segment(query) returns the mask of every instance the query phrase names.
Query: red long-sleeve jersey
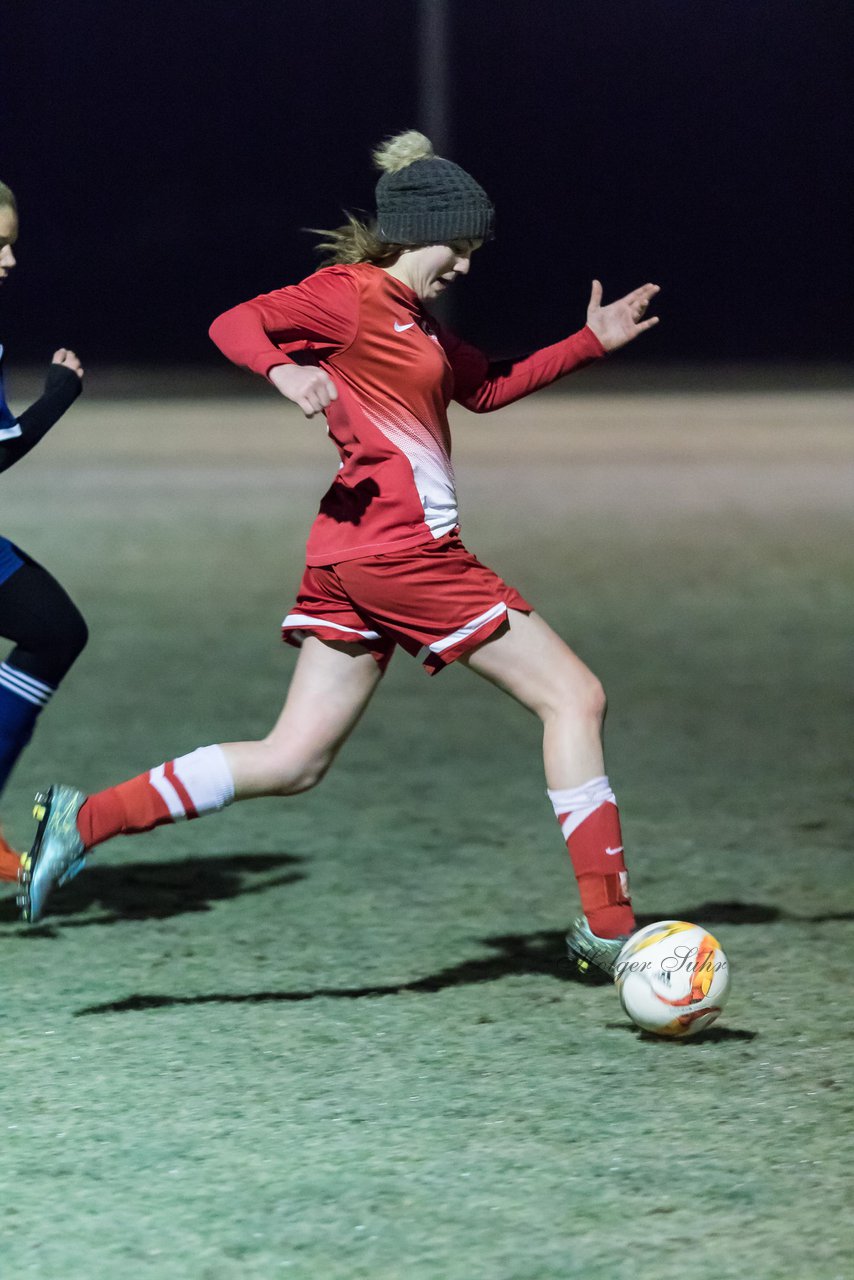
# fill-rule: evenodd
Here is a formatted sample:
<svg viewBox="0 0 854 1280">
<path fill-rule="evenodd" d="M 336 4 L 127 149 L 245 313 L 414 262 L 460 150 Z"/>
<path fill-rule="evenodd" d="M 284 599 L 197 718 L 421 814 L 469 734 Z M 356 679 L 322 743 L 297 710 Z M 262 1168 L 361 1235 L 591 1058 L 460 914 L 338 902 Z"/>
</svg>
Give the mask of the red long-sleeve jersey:
<svg viewBox="0 0 854 1280">
<path fill-rule="evenodd" d="M 589 327 L 522 359 L 495 363 L 434 321 L 413 290 L 371 263 L 322 268 L 301 283 L 259 296 L 224 313 L 211 325 L 210 337 L 230 360 L 265 376 L 274 366 L 289 362 L 318 364 L 333 378 L 339 396 L 326 411 L 328 432 L 340 455 L 339 472 L 322 500 L 307 542 L 307 564 L 324 565 L 405 548 L 441 536 L 459 524 L 446 408 L 452 399 L 478 413 L 504 406 L 605 354 Z"/>
</svg>

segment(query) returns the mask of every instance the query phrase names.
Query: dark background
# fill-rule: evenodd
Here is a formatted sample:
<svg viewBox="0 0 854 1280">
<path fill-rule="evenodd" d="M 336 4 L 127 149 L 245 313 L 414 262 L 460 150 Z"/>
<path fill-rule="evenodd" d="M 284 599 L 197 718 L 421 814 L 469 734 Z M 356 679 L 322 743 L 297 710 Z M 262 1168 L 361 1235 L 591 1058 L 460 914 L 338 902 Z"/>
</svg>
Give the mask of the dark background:
<svg viewBox="0 0 854 1280">
<path fill-rule="evenodd" d="M 482 181 L 498 207 L 498 239 L 478 255 L 472 277 L 455 300 L 455 326 L 497 355 L 553 340 L 582 324 L 591 276 L 601 276 L 608 299 L 650 279 L 663 285 L 660 328 L 624 355 L 628 361 L 843 361 L 851 357 L 853 108 L 850 89 L 851 10 L 842 0 L 701 3 L 697 0 L 542 0 L 516 5 L 487 0 L 450 0 L 449 64 L 452 127 L 448 152 Z M 184 0 L 136 5 L 88 0 L 10 0 L 0 22 L 3 88 L 0 175 L 17 193 L 22 218 L 17 270 L 0 294 L 0 330 L 12 360 L 39 360 L 60 343 L 76 346 L 87 364 L 219 362 L 205 334 L 212 316 L 242 299 L 303 277 L 315 262 L 304 226 L 337 226 L 341 208 L 370 209 L 374 185 L 368 151 L 383 135 L 426 122 L 418 90 L 418 0 L 291 4 Z"/>
</svg>

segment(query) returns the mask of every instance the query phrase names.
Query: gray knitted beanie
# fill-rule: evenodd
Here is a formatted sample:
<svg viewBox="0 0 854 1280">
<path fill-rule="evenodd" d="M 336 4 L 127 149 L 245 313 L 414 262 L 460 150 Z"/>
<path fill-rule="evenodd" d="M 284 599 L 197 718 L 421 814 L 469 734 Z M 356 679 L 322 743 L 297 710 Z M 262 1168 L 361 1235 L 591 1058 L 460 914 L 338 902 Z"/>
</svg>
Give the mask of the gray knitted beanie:
<svg viewBox="0 0 854 1280">
<path fill-rule="evenodd" d="M 418 131 L 407 131 L 389 139 L 374 152 L 374 161 L 383 172 L 376 185 L 377 224 L 376 233 L 380 240 L 393 244 L 422 245 L 461 239 L 487 239 L 493 232 L 494 208 L 486 193 L 468 173 L 453 162 L 434 155 L 431 142 Z"/>
</svg>

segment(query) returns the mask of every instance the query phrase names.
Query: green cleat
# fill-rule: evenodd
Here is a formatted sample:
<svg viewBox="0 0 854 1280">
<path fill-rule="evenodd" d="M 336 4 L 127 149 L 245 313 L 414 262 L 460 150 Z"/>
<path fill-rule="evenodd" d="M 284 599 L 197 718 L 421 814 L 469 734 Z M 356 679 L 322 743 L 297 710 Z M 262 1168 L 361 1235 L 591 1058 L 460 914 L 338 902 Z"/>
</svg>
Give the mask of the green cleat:
<svg viewBox="0 0 854 1280">
<path fill-rule="evenodd" d="M 84 846 L 76 825 L 77 814 L 87 797 L 85 793 L 64 785 L 54 785 L 45 793 L 37 794 L 33 814 L 39 823 L 31 851 L 23 858 L 21 880 L 22 890 L 17 900 L 24 921 L 34 923 L 42 917 L 48 899 L 53 889 L 64 884 L 82 869 L 86 861 Z"/>
<path fill-rule="evenodd" d="M 581 915 L 573 924 L 566 938 L 568 956 L 576 971 L 582 978 L 595 982 L 613 981 L 615 963 L 629 936 L 625 935 L 614 939 L 601 938 L 592 932 L 585 917 Z"/>
</svg>

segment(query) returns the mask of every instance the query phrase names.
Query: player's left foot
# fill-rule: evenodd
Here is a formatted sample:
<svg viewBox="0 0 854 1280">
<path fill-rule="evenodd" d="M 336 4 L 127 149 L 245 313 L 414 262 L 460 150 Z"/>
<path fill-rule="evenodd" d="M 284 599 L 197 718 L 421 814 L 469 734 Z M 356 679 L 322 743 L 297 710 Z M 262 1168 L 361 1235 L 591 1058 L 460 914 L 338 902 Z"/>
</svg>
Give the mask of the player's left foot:
<svg viewBox="0 0 854 1280">
<path fill-rule="evenodd" d="M 79 872 L 85 864 L 85 849 L 76 824 L 77 814 L 87 797 L 85 793 L 64 785 L 54 785 L 45 793 L 37 795 L 33 812 L 39 823 L 32 849 L 24 858 L 22 876 L 22 892 L 17 899 L 24 921 L 35 922 L 42 917 L 48 897 L 53 889 L 65 883 Z"/>
<path fill-rule="evenodd" d="M 586 918 L 582 916 L 575 921 L 566 937 L 568 956 L 579 977 L 596 982 L 604 982 L 613 980 L 615 963 L 629 935 L 621 936 L 615 939 L 602 938 L 592 932 Z"/>
<path fill-rule="evenodd" d="M 21 877 L 23 860 L 24 856 L 10 846 L 0 830 L 0 881 L 18 883 Z"/>
</svg>

